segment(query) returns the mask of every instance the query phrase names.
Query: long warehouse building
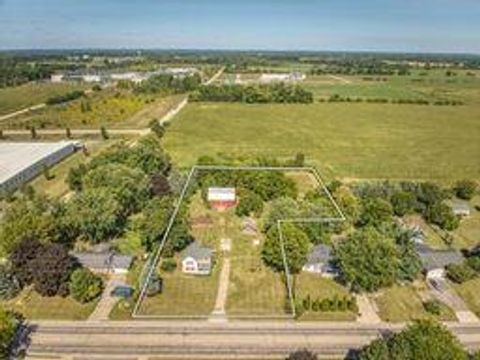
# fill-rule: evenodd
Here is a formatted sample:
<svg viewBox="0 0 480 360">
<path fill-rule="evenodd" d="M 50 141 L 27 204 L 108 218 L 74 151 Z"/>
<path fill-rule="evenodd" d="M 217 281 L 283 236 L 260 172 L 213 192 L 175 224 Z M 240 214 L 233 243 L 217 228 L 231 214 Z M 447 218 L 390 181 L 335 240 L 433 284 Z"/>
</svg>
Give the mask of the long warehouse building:
<svg viewBox="0 0 480 360">
<path fill-rule="evenodd" d="M 0 195 L 4 195 L 17 189 L 27 182 L 31 180 L 45 169 L 59 162 L 74 152 L 82 146 L 81 143 L 73 141 L 63 141 L 61 142 L 46 143 L 34 142 L 30 143 L 10 142 L 0 142 Z"/>
</svg>

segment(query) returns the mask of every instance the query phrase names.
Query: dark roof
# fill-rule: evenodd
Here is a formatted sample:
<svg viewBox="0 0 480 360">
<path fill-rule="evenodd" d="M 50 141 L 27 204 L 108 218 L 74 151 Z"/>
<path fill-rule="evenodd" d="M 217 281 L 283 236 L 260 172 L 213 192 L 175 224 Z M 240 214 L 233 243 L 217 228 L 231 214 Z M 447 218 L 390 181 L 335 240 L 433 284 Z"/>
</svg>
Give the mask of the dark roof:
<svg viewBox="0 0 480 360">
<path fill-rule="evenodd" d="M 428 246 L 424 244 L 416 244 L 415 247 L 418 254 L 419 255 L 425 270 L 428 271 L 435 269 L 443 268 L 450 264 L 459 264 L 463 262 L 464 258 L 461 252 L 457 250 L 441 250 L 433 249 Z"/>
<path fill-rule="evenodd" d="M 331 249 L 328 245 L 320 244 L 313 247 L 308 255 L 306 265 L 311 265 L 321 263 L 328 263 L 331 259 L 332 258 L 331 253 Z"/>
<path fill-rule="evenodd" d="M 197 260 L 204 259 L 206 259 L 212 257 L 214 250 L 208 247 L 203 246 L 198 242 L 194 241 L 185 249 L 183 258 L 191 257 Z"/>
<path fill-rule="evenodd" d="M 128 270 L 133 262 L 133 256 L 119 255 L 110 252 L 104 253 L 82 253 L 79 252 L 70 254 L 75 257 L 79 262 L 83 266 L 87 268 L 100 270 L 121 269 Z"/>
</svg>

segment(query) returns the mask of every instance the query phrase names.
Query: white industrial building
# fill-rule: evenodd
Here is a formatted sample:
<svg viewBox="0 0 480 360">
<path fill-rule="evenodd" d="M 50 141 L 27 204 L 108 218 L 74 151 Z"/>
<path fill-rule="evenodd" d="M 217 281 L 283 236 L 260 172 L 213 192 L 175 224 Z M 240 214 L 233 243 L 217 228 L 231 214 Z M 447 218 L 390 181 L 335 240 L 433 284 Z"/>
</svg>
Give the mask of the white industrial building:
<svg viewBox="0 0 480 360">
<path fill-rule="evenodd" d="M 282 82 L 293 82 L 302 81 L 306 78 L 305 74 L 298 72 L 293 72 L 291 73 L 265 73 L 260 76 L 259 81 L 263 83 Z"/>
<path fill-rule="evenodd" d="M 79 142 L 71 141 L 61 141 L 63 142 L 45 143 L 34 142 L 30 143 L 10 142 L 0 142 L 0 194 L 5 194 L 17 189 L 27 182 L 31 180 L 45 169 L 59 162 L 74 152 L 82 146 Z"/>
</svg>

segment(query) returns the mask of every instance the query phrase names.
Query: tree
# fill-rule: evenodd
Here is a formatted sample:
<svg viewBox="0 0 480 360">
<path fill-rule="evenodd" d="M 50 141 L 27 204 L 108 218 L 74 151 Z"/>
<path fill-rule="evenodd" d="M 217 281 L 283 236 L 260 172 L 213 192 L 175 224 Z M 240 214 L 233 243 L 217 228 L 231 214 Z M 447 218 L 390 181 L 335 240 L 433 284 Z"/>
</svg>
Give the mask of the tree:
<svg viewBox="0 0 480 360">
<path fill-rule="evenodd" d="M 94 189 L 99 189 L 103 188 L 110 192 L 121 205 L 123 214 L 127 215 L 137 211 L 143 206 L 149 197 L 150 193 L 150 183 L 148 178 L 142 170 L 129 167 L 125 165 L 117 163 L 112 163 L 94 168 L 87 172 L 83 179 L 83 187 L 85 190 Z"/>
<path fill-rule="evenodd" d="M 68 127 L 66 127 L 66 137 L 67 139 L 71 139 L 72 135 L 71 133 L 71 129 Z"/>
<path fill-rule="evenodd" d="M 447 195 L 445 191 L 444 191 L 436 184 L 428 182 L 420 184 L 416 189 L 416 193 L 417 199 L 421 202 L 427 207 L 431 206 L 438 203 L 446 199 Z"/>
<path fill-rule="evenodd" d="M 83 238 L 93 243 L 98 243 L 105 240 L 119 233 L 124 220 L 122 213 L 122 207 L 110 190 L 105 188 L 99 188 L 97 189 L 89 189 L 75 195 L 67 204 L 64 218 L 65 226 L 71 229 L 73 233 L 79 235 Z"/>
<path fill-rule="evenodd" d="M 397 239 L 397 247 L 399 252 L 400 262 L 399 260 L 398 274 L 397 278 L 402 281 L 412 281 L 416 279 L 422 269 L 422 263 L 420 258 L 411 239 L 409 232 L 404 232 L 403 238 L 405 239 L 401 240 Z"/>
<path fill-rule="evenodd" d="M 67 296 L 69 292 L 68 284 L 72 273 L 78 265 L 75 259 L 69 255 L 67 248 L 60 244 L 49 244 L 42 247 L 35 258 L 31 262 L 31 268 L 33 271 L 33 280 L 34 288 L 41 296 L 53 296 L 58 295 L 63 296 Z"/>
<path fill-rule="evenodd" d="M 344 282 L 352 285 L 352 288 L 368 291 L 374 291 L 380 288 L 389 286 L 393 284 L 397 277 L 399 266 L 399 254 L 392 240 L 383 238 L 381 234 L 373 228 L 367 228 L 357 231 L 351 235 L 348 239 L 341 242 L 336 249 L 335 256 L 338 265 L 341 271 L 341 277 Z"/>
<path fill-rule="evenodd" d="M 234 212 L 239 216 L 248 216 L 254 213 L 259 216 L 263 210 L 264 203 L 261 197 L 253 192 L 246 192 L 241 195 L 238 204 Z"/>
<path fill-rule="evenodd" d="M 2 307 L 0 305 L 0 357 L 5 359 L 9 358 L 10 347 L 15 336 L 16 330 L 18 326 L 18 321 L 13 314 L 7 311 Z"/>
<path fill-rule="evenodd" d="M 446 274 L 449 279 L 456 283 L 462 283 L 472 279 L 476 277 L 477 275 L 474 269 L 473 269 L 465 263 L 460 264 L 451 264 L 447 265 L 446 270 Z"/>
<path fill-rule="evenodd" d="M 375 340 L 360 351 L 358 358 L 360 360 L 414 360 L 420 359 L 425 360 L 467 360 L 468 356 L 457 338 L 444 326 L 431 320 L 417 320 L 398 333 L 384 339 Z"/>
<path fill-rule="evenodd" d="M 265 263 L 277 271 L 285 271 L 284 256 L 281 243 L 282 239 L 285 256 L 289 271 L 293 274 L 298 273 L 302 268 L 306 261 L 309 248 L 309 240 L 306 234 L 300 229 L 292 223 L 285 223 L 281 225 L 281 234 L 277 226 L 271 228 L 268 232 L 262 250 L 262 258 Z"/>
<path fill-rule="evenodd" d="M 70 281 L 69 289 L 72 296 L 75 300 L 81 303 L 86 303 L 91 301 L 96 298 L 102 293 L 103 289 L 103 283 L 102 278 L 98 276 L 93 273 L 88 269 L 84 268 L 78 268 L 72 273 Z"/>
<path fill-rule="evenodd" d="M 166 257 L 171 257 L 176 253 L 174 252 L 179 252 L 186 248 L 189 244 L 193 242 L 194 240 L 193 236 L 190 234 L 188 224 L 186 219 L 180 216 L 174 223 L 169 233 L 167 241 L 164 248 L 164 253 Z"/>
<path fill-rule="evenodd" d="M 354 222 L 356 222 L 360 214 L 360 206 L 358 200 L 352 192 L 347 186 L 338 186 L 333 193 L 333 195 L 339 206 L 345 214 L 348 217 Z"/>
<path fill-rule="evenodd" d="M 395 215 L 399 216 L 403 216 L 414 211 L 416 203 L 416 197 L 414 193 L 405 191 L 400 191 L 402 192 L 397 192 L 392 196 L 391 201 Z"/>
<path fill-rule="evenodd" d="M 284 198 L 283 197 L 272 201 L 271 205 L 266 218 L 264 226 L 267 232 L 271 227 L 276 226 L 278 220 L 298 217 L 300 211 L 297 203 L 294 199 L 290 198 Z"/>
<path fill-rule="evenodd" d="M 289 355 L 286 359 L 287 360 L 317 360 L 318 358 L 316 354 L 306 349 L 302 349 L 304 350 L 298 350 L 291 353 Z"/>
<path fill-rule="evenodd" d="M 426 220 L 430 223 L 436 224 L 441 228 L 445 230 L 451 231 L 456 229 L 459 225 L 459 220 L 454 214 L 451 208 L 447 205 L 443 203 L 436 203 L 431 206 L 427 208 L 425 215 Z"/>
<path fill-rule="evenodd" d="M 380 198 L 365 199 L 362 205 L 362 210 L 358 221 L 359 225 L 364 226 L 370 225 L 374 226 L 378 226 L 387 221 L 391 218 L 393 211 L 392 207 L 389 202 Z"/>
<path fill-rule="evenodd" d="M 33 267 L 32 263 L 43 249 L 43 245 L 38 240 L 27 238 L 19 242 L 14 248 L 9 257 L 9 261 L 11 265 L 12 274 L 17 278 L 22 287 L 31 284 L 33 281 L 36 269 Z"/>
<path fill-rule="evenodd" d="M 7 265 L 3 264 L 0 267 L 0 300 L 9 300 L 13 298 L 20 292 L 21 288 L 19 282 L 11 270 Z"/>
<path fill-rule="evenodd" d="M 83 186 L 83 178 L 86 173 L 87 173 L 88 169 L 86 165 L 82 163 L 75 167 L 70 168 L 70 169 L 67 176 L 66 182 L 71 190 L 77 192 L 82 190 Z"/>
<path fill-rule="evenodd" d="M 475 195 L 477 188 L 477 184 L 475 181 L 469 180 L 461 180 L 456 183 L 454 187 L 454 191 L 457 197 L 462 199 L 469 200 Z"/>
<path fill-rule="evenodd" d="M 36 129 L 34 126 L 31 126 L 30 129 L 31 137 L 32 139 L 36 139 L 37 138 L 37 134 Z"/>
<path fill-rule="evenodd" d="M 153 133 L 159 138 L 161 138 L 164 136 L 165 132 L 165 127 L 161 124 L 160 123 L 158 119 L 153 119 L 150 123 L 150 128 Z"/>
<path fill-rule="evenodd" d="M 167 195 L 171 193 L 171 189 L 170 184 L 167 177 L 160 173 L 159 173 L 152 175 L 150 180 L 151 184 L 152 193 L 158 196 L 162 196 Z"/>
</svg>

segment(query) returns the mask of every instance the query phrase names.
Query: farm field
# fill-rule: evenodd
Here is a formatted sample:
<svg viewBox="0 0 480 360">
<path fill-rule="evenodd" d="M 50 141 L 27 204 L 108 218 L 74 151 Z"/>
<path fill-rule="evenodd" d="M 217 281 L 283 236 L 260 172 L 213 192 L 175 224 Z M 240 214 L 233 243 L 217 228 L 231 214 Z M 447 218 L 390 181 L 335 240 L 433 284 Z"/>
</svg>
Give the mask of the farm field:
<svg viewBox="0 0 480 360">
<path fill-rule="evenodd" d="M 45 82 L 47 83 L 31 83 L 15 87 L 0 89 L 0 115 L 3 115 L 45 102 L 49 97 L 62 95 L 71 91 L 85 89 L 88 87 L 81 84 L 70 84 L 66 83 L 60 84 L 54 84 Z"/>
<path fill-rule="evenodd" d="M 194 103 L 187 106 L 173 121 L 165 137 L 165 146 L 177 163 L 185 167 L 194 164 L 199 156 L 208 155 L 219 158 L 269 156 L 286 159 L 299 152 L 305 153 L 308 162 L 316 166 L 324 173 L 346 179 L 366 178 L 407 179 L 428 179 L 449 181 L 460 178 L 480 179 L 480 164 L 476 160 L 480 155 L 480 144 L 477 137 L 480 132 L 480 106 L 469 105 L 453 107 L 412 105 L 321 103 L 309 105 L 255 105 L 216 103 Z"/>
</svg>

